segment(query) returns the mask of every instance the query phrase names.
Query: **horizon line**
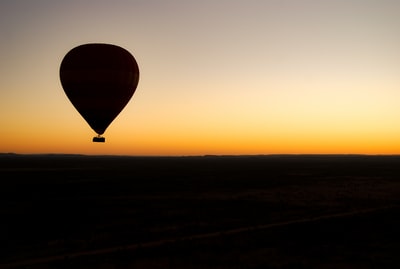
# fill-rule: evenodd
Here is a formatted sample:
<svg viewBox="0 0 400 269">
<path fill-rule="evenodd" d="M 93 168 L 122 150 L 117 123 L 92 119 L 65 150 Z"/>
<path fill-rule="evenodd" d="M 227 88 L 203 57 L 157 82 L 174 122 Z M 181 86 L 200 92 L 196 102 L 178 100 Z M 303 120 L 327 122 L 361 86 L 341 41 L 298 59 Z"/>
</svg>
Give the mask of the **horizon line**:
<svg viewBox="0 0 400 269">
<path fill-rule="evenodd" d="M 122 154 L 95 154 L 73 153 L 27 153 L 5 152 L 0 152 L 0 156 L 48 156 L 81 157 L 133 157 L 164 158 L 201 157 L 288 157 L 292 156 L 313 157 L 323 156 L 328 157 L 341 157 L 339 156 L 346 157 L 374 157 L 385 156 L 400 157 L 400 153 L 396 154 L 379 154 L 357 153 L 280 153 L 262 154 L 264 153 L 256 154 L 215 154 L 181 155 L 144 155 Z"/>
</svg>

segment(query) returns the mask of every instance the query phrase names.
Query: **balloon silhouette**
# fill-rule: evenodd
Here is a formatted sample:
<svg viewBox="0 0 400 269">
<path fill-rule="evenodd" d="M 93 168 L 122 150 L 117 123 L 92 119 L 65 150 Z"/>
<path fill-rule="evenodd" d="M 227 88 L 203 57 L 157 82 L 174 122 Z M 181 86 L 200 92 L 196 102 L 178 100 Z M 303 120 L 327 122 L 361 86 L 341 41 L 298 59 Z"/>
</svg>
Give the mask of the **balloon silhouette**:
<svg viewBox="0 0 400 269">
<path fill-rule="evenodd" d="M 135 91 L 139 80 L 139 69 L 135 58 L 126 50 L 116 45 L 99 43 L 91 43 L 78 46 L 69 51 L 64 57 L 60 66 L 60 80 L 65 93 L 72 104 L 89 125 L 98 135 L 93 138 L 93 142 L 105 142 L 105 138 L 101 136 L 112 122 L 129 102 Z"/>
</svg>

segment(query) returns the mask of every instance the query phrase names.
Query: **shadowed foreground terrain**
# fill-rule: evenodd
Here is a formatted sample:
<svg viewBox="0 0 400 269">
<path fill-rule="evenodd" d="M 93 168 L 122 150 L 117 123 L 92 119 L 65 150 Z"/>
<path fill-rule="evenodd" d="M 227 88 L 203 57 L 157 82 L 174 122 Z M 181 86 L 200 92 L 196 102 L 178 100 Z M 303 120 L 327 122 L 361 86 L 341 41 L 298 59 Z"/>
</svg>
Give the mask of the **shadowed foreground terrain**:
<svg viewBox="0 0 400 269">
<path fill-rule="evenodd" d="M 146 157 L 59 155 L 28 155 L 0 154 L 0 268 L 262 268 L 400 268 L 400 195 L 400 156 L 326 155 L 216 156 L 188 157 Z"/>
</svg>

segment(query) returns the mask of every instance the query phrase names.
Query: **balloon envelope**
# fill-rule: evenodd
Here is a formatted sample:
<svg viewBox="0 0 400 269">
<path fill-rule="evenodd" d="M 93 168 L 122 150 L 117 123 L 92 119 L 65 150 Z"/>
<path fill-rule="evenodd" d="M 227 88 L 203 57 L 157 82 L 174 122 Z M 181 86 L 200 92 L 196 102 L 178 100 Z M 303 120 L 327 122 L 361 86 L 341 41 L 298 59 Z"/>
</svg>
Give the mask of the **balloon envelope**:
<svg viewBox="0 0 400 269">
<path fill-rule="evenodd" d="M 99 135 L 103 134 L 107 128 L 123 109 L 130 100 L 136 89 L 139 78 L 139 69 L 135 58 L 126 50 L 116 45 L 97 43 L 91 43 L 78 46 L 69 51 L 64 57 L 61 63 L 60 70 L 60 78 L 62 86 L 67 96 L 73 105 L 94 131 Z"/>
</svg>

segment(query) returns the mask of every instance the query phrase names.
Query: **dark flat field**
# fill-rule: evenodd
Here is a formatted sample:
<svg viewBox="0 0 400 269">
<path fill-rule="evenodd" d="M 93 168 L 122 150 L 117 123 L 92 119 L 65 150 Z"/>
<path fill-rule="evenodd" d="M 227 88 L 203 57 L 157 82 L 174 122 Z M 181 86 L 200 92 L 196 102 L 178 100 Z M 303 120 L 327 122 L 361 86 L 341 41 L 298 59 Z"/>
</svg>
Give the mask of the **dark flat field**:
<svg viewBox="0 0 400 269">
<path fill-rule="evenodd" d="M 189 157 L 146 157 L 59 155 L 28 155 L 0 154 L 0 268 L 216 268 L 400 268 L 400 156 L 326 155 L 209 156 Z"/>
</svg>

